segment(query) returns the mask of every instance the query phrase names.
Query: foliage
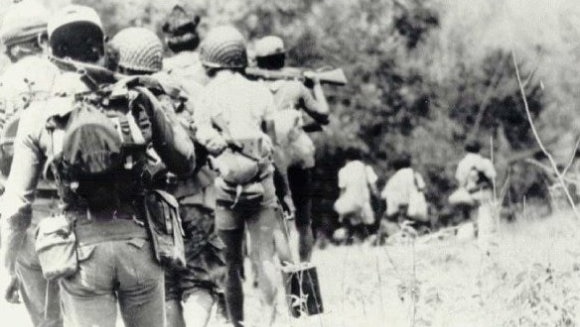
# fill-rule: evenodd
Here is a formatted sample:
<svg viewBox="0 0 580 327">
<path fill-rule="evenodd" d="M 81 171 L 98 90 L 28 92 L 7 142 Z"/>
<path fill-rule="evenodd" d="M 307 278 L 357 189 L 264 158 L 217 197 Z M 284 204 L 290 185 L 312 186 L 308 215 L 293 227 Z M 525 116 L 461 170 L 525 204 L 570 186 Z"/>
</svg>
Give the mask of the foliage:
<svg viewBox="0 0 580 327">
<path fill-rule="evenodd" d="M 289 50 L 289 63 L 294 66 L 317 68 L 328 65 L 343 67 L 349 79 L 349 86 L 325 88 L 333 115 L 332 122 L 325 132 L 315 136 L 318 147 L 318 167 L 315 174 L 317 198 L 315 204 L 316 215 L 328 216 L 325 224 L 330 224 L 334 218 L 331 207 L 337 195 L 336 173 L 342 164 L 343 152 L 350 147 L 360 148 L 379 173 L 381 185 L 391 173 L 389 163 L 401 150 L 412 153 L 415 167 L 425 176 L 428 183 L 428 196 L 436 214 L 445 209 L 447 196 L 454 187 L 453 174 L 456 162 L 462 157 L 462 142 L 469 137 L 478 137 L 485 146 L 484 153 L 493 156 L 500 172 L 499 185 L 510 175 L 509 195 L 512 201 L 519 202 L 525 197 L 547 197 L 545 174 L 519 160 L 532 155 L 539 160 L 515 82 L 511 52 L 515 52 L 524 77 L 529 80 L 526 89 L 532 110 L 542 135 L 561 162 L 565 161 L 578 133 L 573 130 L 580 78 L 574 67 L 579 55 L 573 41 L 578 39 L 580 6 L 573 0 L 563 0 L 555 7 L 540 1 L 511 0 L 499 3 L 482 0 L 466 1 L 420 0 L 321 0 L 273 1 L 255 0 L 194 0 L 190 1 L 116 0 L 79 0 L 75 2 L 92 6 L 101 14 L 108 34 L 112 36 L 121 28 L 133 25 L 149 26 L 159 32 L 164 19 L 175 3 L 180 3 L 203 18 L 199 32 L 203 35 L 213 25 L 230 23 L 239 27 L 250 40 L 269 34 L 283 36 Z M 54 8 L 66 1 L 46 1 Z"/>
</svg>

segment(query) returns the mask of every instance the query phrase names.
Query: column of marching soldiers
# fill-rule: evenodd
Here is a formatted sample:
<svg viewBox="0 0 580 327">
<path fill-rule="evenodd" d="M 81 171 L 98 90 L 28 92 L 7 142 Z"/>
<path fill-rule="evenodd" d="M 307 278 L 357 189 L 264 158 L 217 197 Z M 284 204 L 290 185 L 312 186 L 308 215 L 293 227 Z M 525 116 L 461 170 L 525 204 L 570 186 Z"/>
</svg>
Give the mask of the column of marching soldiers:
<svg viewBox="0 0 580 327">
<path fill-rule="evenodd" d="M 243 256 L 248 252 L 261 296 L 265 323 L 274 319 L 279 264 L 309 261 L 313 240 L 310 224 L 310 176 L 314 161 L 314 145 L 306 133 L 328 123 L 328 107 L 318 78 L 314 73 L 304 80 L 250 80 L 245 72 L 248 63 L 245 38 L 233 26 L 214 27 L 201 41 L 196 31 L 199 20 L 176 7 L 163 27 L 165 39 L 174 56 L 163 61 L 164 47 L 158 35 L 140 26 L 123 29 L 106 43 L 100 16 L 90 7 L 69 4 L 51 15 L 37 2 L 26 0 L 13 4 L 6 12 L 0 30 L 0 39 L 12 63 L 0 78 L 1 169 L 3 180 L 1 248 L 3 266 L 11 277 L 3 286 L 7 300 L 24 302 L 34 326 L 115 326 L 118 306 L 126 326 L 206 326 L 215 305 L 219 316 L 236 326 L 244 325 Z M 285 48 L 281 39 L 270 35 L 256 42 L 257 69 L 273 73 L 284 70 Z M 294 252 L 288 244 L 297 244 Z"/>
<path fill-rule="evenodd" d="M 232 26 L 213 27 L 201 41 L 197 32 L 200 17 L 188 15 L 180 6 L 174 8 L 163 27 L 164 41 L 174 55 L 164 60 L 164 43 L 148 28 L 126 27 L 107 41 L 99 15 L 90 7 L 69 5 L 52 14 L 34 0 L 22 0 L 9 7 L 0 26 L 0 41 L 12 63 L 0 77 L 0 174 L 2 181 L 0 259 L 10 278 L 0 285 L 8 302 L 24 302 L 34 326 L 115 326 L 118 306 L 126 326 L 206 326 L 212 315 L 235 326 L 244 326 L 243 278 L 251 278 L 260 290 L 262 321 L 271 325 L 276 317 L 277 279 L 280 270 L 292 316 L 321 313 L 322 307 L 315 268 L 308 264 L 314 243 L 311 226 L 311 189 L 315 147 L 307 133 L 321 130 L 328 122 L 329 109 L 320 83 L 342 85 L 347 82 L 340 70 L 313 73 L 285 67 L 285 48 L 282 39 L 271 35 L 255 41 L 255 66 L 250 66 L 244 36 Z M 424 192 L 426 186 L 407 153 L 402 153 L 391 163 L 396 171 L 380 194 L 388 207 L 377 231 L 379 245 L 409 220 L 417 231 L 428 228 L 430 218 Z M 492 207 L 495 170 L 491 161 L 481 156 L 479 142 L 468 139 L 465 156 L 458 166 L 456 176 L 460 188 L 448 199 L 474 222 L 483 245 L 496 228 Z M 377 221 L 369 199 L 376 191 L 377 175 L 361 160 L 360 151 L 349 148 L 338 177 L 339 196 L 334 207 L 343 226 L 364 232 Z M 245 274 L 244 256 L 250 257 L 252 275 Z"/>
</svg>

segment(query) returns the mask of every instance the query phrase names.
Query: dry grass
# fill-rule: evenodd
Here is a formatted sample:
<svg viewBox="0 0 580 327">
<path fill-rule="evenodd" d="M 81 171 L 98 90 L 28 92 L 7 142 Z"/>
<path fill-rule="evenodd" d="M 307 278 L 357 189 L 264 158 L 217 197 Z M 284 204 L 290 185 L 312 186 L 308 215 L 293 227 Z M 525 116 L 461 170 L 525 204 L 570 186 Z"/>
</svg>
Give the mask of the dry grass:
<svg viewBox="0 0 580 327">
<path fill-rule="evenodd" d="M 548 219 L 503 225 L 489 256 L 481 252 L 475 240 L 459 240 L 455 238 L 437 239 L 426 242 L 414 242 L 404 242 L 382 247 L 363 245 L 347 247 L 333 247 L 315 253 L 313 260 L 318 268 L 326 313 L 303 319 L 290 319 L 280 296 L 277 326 L 325 326 L 329 327 L 356 326 L 435 326 L 439 327 L 490 326 L 575 326 L 580 324 L 580 244 L 577 237 L 580 232 L 579 226 L 571 216 L 563 215 Z M 254 291 L 248 283 L 245 288 L 249 294 L 246 305 L 249 326 L 261 326 L 263 314 Z M 13 326 L 29 326 L 22 308 L 1 304 L 0 315 L 4 321 L 11 321 Z M 413 252 L 416 271 L 413 275 Z M 224 326 L 213 322 L 212 326 Z"/>
</svg>

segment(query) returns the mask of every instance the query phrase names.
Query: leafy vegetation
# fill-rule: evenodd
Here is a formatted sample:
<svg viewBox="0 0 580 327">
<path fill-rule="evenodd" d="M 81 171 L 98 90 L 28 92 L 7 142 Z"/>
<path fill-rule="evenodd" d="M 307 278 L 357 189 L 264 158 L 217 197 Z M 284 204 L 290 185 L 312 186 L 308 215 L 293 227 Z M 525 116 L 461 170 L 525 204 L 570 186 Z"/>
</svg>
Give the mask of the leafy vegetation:
<svg viewBox="0 0 580 327">
<path fill-rule="evenodd" d="M 561 163 L 566 162 L 578 134 L 574 127 L 580 73 L 576 73 L 577 47 L 580 7 L 572 0 L 564 0 L 553 6 L 540 1 L 511 0 L 496 4 L 487 1 L 399 0 L 372 1 L 324 0 L 271 1 L 257 0 L 193 0 L 180 3 L 202 17 L 201 34 L 215 24 L 234 23 L 251 40 L 269 34 L 276 34 L 283 37 L 289 49 L 290 65 L 307 67 L 339 66 L 344 68 L 350 82 L 346 87 L 327 88 L 327 96 L 332 107 L 333 119 L 326 131 L 315 136 L 318 147 L 318 167 L 316 173 L 316 214 L 320 225 L 332 227 L 335 218 L 331 206 L 337 196 L 336 173 L 341 166 L 344 151 L 350 147 L 360 148 L 379 173 L 381 184 L 391 175 L 389 163 L 401 150 L 411 152 L 415 167 L 427 178 L 429 200 L 433 205 L 433 214 L 442 218 L 449 214 L 446 198 L 454 187 L 453 171 L 462 153 L 462 142 L 469 137 L 478 137 L 485 146 L 485 153 L 493 156 L 500 173 L 497 185 L 502 185 L 509 175 L 509 185 L 505 204 L 547 198 L 550 179 L 544 172 L 522 161 L 523 157 L 541 159 L 526 120 L 516 84 L 511 53 L 515 53 L 524 77 L 531 110 L 536 120 L 542 136 Z M 129 0 L 79 0 L 75 3 L 93 6 L 102 16 L 109 36 L 125 26 L 142 25 L 158 30 L 175 1 Z M 69 1 L 46 1 L 53 9 Z"/>
</svg>

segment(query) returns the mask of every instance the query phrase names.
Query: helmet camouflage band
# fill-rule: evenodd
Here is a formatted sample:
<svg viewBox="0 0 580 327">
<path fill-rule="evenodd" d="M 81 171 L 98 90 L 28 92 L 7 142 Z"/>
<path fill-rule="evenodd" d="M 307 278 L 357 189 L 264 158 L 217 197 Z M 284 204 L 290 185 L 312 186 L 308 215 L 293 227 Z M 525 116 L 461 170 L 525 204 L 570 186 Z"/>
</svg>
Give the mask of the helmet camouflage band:
<svg viewBox="0 0 580 327">
<path fill-rule="evenodd" d="M 9 47 L 21 43 L 30 41 L 38 38 L 38 35 L 46 32 L 49 13 L 47 9 L 35 0 L 25 0 L 14 4 L 10 7 L 4 16 L 0 30 L 0 40 L 4 46 Z"/>
<path fill-rule="evenodd" d="M 246 50 L 246 42 L 244 37 L 238 30 L 231 26 L 221 26 L 215 28 L 210 31 L 200 46 L 199 52 L 201 61 L 204 66 L 212 68 L 243 68 L 247 66 L 248 62 Z"/>
<path fill-rule="evenodd" d="M 266 57 L 279 54 L 285 53 L 285 49 L 284 44 L 282 39 L 276 36 L 266 36 L 256 42 L 255 47 L 255 57 Z"/>
<path fill-rule="evenodd" d="M 142 72 L 153 73 L 161 71 L 162 67 L 163 53 L 163 48 L 162 43 L 155 33 L 146 28 L 132 27 L 121 30 L 112 40 L 110 44 L 118 53 L 118 66 L 125 69 Z"/>
</svg>

